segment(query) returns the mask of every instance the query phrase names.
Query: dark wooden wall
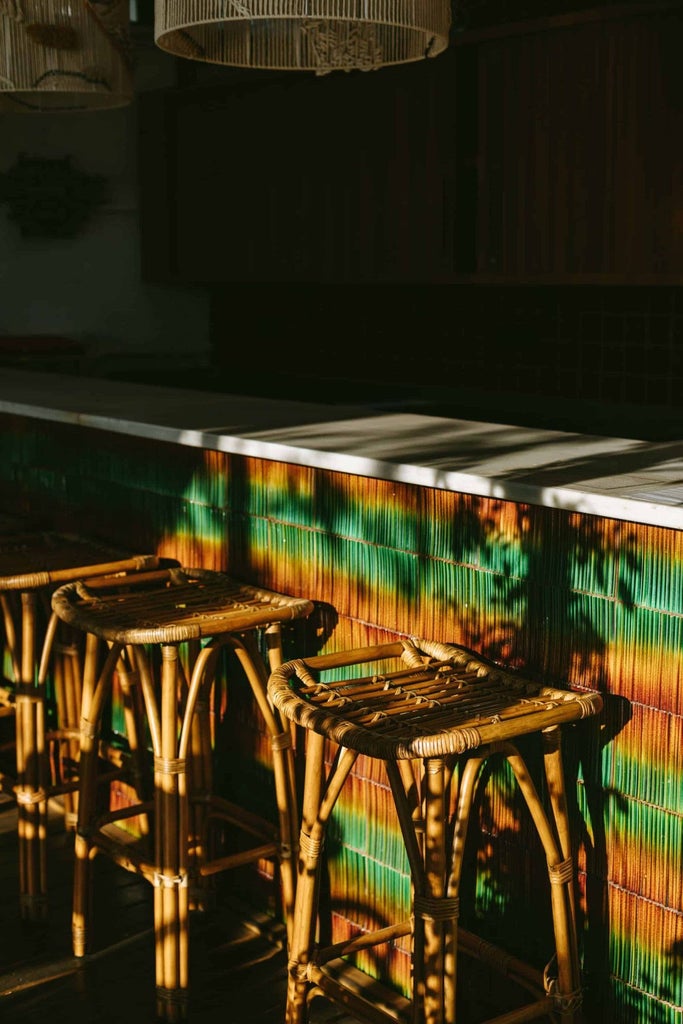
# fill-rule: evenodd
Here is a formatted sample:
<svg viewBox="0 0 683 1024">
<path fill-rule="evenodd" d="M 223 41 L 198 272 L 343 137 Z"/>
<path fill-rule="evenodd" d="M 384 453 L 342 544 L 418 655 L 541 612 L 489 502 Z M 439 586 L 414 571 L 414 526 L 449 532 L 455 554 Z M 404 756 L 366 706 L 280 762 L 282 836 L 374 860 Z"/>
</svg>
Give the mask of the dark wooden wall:
<svg viewBox="0 0 683 1024">
<path fill-rule="evenodd" d="M 683 219 L 681 212 L 683 153 L 683 76 L 679 62 L 683 40 L 681 8 L 656 10 L 656 4 L 640 5 L 621 17 L 612 15 L 557 18 L 553 23 L 538 21 L 483 35 L 478 45 L 478 182 L 477 273 L 508 278 L 572 278 L 646 282 L 680 281 L 683 273 Z"/>
<path fill-rule="evenodd" d="M 315 76 L 222 70 L 210 83 L 194 62 L 181 62 L 185 87 L 140 96 L 143 272 L 147 280 L 210 286 L 213 308 L 214 387 L 347 401 L 356 398 L 423 399 L 445 412 L 515 422 L 661 437 L 679 431 L 683 368 L 683 2 L 662 0 L 567 10 L 553 0 L 551 16 L 514 21 L 515 0 L 465 0 L 448 50 L 433 61 L 366 74 Z M 539 0 L 523 0 L 530 15 L 544 8 Z"/>
<path fill-rule="evenodd" d="M 221 83 L 141 95 L 144 272 L 147 279 L 208 283 L 243 281 L 444 282 L 475 276 L 478 281 L 677 283 L 683 282 L 683 77 L 680 72 L 683 31 L 682 5 L 665 0 L 627 4 L 455 34 L 449 51 L 432 61 L 374 72 L 330 76 L 227 74 Z"/>
</svg>

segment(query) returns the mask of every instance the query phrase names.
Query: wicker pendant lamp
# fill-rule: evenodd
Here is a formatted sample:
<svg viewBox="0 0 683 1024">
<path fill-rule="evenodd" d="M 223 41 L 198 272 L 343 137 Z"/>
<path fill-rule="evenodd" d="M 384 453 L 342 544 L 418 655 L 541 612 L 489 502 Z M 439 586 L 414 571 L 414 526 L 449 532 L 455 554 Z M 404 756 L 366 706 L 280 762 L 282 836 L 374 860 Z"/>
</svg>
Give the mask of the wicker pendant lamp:
<svg viewBox="0 0 683 1024">
<path fill-rule="evenodd" d="M 155 0 L 155 41 L 160 48 L 175 55 L 207 62 L 243 67 L 282 70 L 309 70 L 322 74 L 337 70 L 369 70 L 435 56 L 447 48 L 450 23 L 450 0 Z"/>
<path fill-rule="evenodd" d="M 0 0 L 0 112 L 50 112 L 96 110 L 121 106 L 129 103 L 133 96 L 132 63 L 129 39 L 129 0 Z"/>
</svg>

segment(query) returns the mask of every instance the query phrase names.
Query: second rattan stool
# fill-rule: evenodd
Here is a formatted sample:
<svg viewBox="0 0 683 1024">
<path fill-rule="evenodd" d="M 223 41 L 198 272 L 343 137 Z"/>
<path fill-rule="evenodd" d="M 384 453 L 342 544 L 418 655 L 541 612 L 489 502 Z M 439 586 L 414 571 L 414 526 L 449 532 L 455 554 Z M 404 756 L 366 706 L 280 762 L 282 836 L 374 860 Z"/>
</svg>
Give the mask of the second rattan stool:
<svg viewBox="0 0 683 1024">
<path fill-rule="evenodd" d="M 268 702 L 266 689 L 268 670 L 258 647 L 256 631 L 264 628 L 270 670 L 282 664 L 282 622 L 309 616 L 313 603 L 244 584 L 215 571 L 182 568 L 169 570 L 163 582 L 107 592 L 78 584 L 65 585 L 53 595 L 52 606 L 61 619 L 108 644 L 109 652 L 97 678 L 89 660 L 84 692 L 81 732 L 81 762 L 73 914 L 74 953 L 79 957 L 88 951 L 92 859 L 99 851 L 150 882 L 154 890 L 157 1011 L 162 1020 L 179 1021 L 187 1015 L 189 916 L 192 894 L 209 875 L 265 858 L 278 862 L 285 921 L 291 926 L 295 879 L 294 861 L 299 830 L 290 726 Z M 241 663 L 270 738 L 279 828 L 215 794 L 213 784 L 209 699 L 216 675 L 219 654 L 223 648 L 233 651 Z M 153 756 L 153 800 L 140 792 L 127 808 L 102 812 L 97 802 L 95 768 L 101 719 L 109 697 L 114 665 L 125 648 L 139 677 Z M 251 835 L 251 848 L 219 856 L 209 848 L 209 824 L 214 815 Z M 154 819 L 148 835 L 121 826 L 132 818 L 150 814 Z"/>
<path fill-rule="evenodd" d="M 4 690 L 6 705 L 12 706 L 15 718 L 15 789 L 17 804 L 21 914 L 28 920 L 42 920 L 47 910 L 47 872 L 46 841 L 48 798 L 59 797 L 64 805 L 67 827 L 75 827 L 75 813 L 70 821 L 70 796 L 76 790 L 82 661 L 80 648 L 63 628 L 58 632 L 58 619 L 50 610 L 50 595 L 62 582 L 109 573 L 129 573 L 160 564 L 156 554 L 130 555 L 97 541 L 49 531 L 33 531 L 0 537 L 0 605 L 4 629 L 4 652 L 9 664 L 10 680 Z M 48 694 L 48 675 L 53 692 Z"/>
<path fill-rule="evenodd" d="M 416 639 L 291 661 L 272 672 L 267 691 L 284 715 L 307 730 L 306 767 L 294 927 L 290 951 L 286 1024 L 302 1024 L 307 1018 L 308 1000 L 317 993 L 345 1006 L 357 1019 L 374 1023 L 401 1021 L 428 1024 L 456 1024 L 457 948 L 487 959 L 531 991 L 532 1002 L 492 1019 L 509 1024 L 551 1015 L 564 1024 L 575 1021 L 581 999 L 573 891 L 574 879 L 560 742 L 560 726 L 600 711 L 601 696 L 549 688 L 503 670 L 465 648 Z M 506 757 L 528 806 L 547 859 L 555 942 L 555 978 L 502 953 L 458 927 L 460 882 L 465 842 L 479 770 L 493 753 Z M 321 856 L 327 826 L 346 779 L 360 754 L 384 763 L 405 844 L 413 886 L 411 919 L 322 948 L 316 943 Z M 412 978 L 410 999 L 361 982 L 345 957 L 406 936 L 412 938 Z M 543 737 L 543 759 L 552 813 L 548 815 L 515 740 L 533 732 Z M 332 766 L 326 779 L 324 755 L 331 740 Z"/>
</svg>

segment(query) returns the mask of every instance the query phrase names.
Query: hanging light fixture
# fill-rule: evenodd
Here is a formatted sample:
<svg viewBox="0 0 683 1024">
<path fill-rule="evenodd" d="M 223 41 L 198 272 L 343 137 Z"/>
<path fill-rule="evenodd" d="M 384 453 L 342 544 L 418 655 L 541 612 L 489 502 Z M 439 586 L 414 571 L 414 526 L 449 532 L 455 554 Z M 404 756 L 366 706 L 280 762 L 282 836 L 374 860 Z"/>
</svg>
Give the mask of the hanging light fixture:
<svg viewBox="0 0 683 1024">
<path fill-rule="evenodd" d="M 322 74 L 337 70 L 370 70 L 435 56 L 447 48 L 450 23 L 450 0 L 155 0 L 155 41 L 160 48 L 175 55 L 207 62 L 250 68 L 282 70 L 309 70 Z"/>
<path fill-rule="evenodd" d="M 94 110 L 122 106 L 131 101 L 133 95 L 132 58 L 129 37 L 129 0 L 0 0 L 0 112 L 52 112 Z"/>
</svg>

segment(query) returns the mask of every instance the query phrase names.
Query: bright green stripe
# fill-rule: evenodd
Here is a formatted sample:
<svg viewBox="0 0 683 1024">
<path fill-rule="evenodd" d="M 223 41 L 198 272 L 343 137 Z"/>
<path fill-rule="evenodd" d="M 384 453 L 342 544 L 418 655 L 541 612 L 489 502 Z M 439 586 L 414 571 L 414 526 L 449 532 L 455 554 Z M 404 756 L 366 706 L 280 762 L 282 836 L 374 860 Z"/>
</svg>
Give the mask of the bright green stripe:
<svg viewBox="0 0 683 1024">
<path fill-rule="evenodd" d="M 680 652 L 683 647 L 683 618 L 645 608 L 627 608 L 615 606 L 615 631 L 613 641 L 616 647 L 624 651 L 624 677 L 620 688 L 629 698 L 645 705 L 680 712 L 681 696 L 679 690 L 680 664 Z"/>
<path fill-rule="evenodd" d="M 328 828 L 327 855 L 333 857 L 333 851 L 342 846 L 364 853 L 370 854 L 374 860 L 379 861 L 390 871 L 404 874 L 408 872 L 407 859 L 398 821 L 389 813 L 389 821 L 380 827 L 378 822 L 372 821 L 366 807 L 353 805 L 344 792 L 337 804 Z M 386 790 L 383 795 L 386 807 L 390 813 L 393 808 L 391 796 Z"/>
<path fill-rule="evenodd" d="M 614 836 L 614 846 L 611 856 L 611 875 L 621 879 L 623 887 L 670 906 L 679 906 L 681 902 L 681 882 L 680 867 L 683 856 L 683 818 L 679 815 L 622 797 L 605 802 L 605 820 L 608 831 Z M 616 863 L 620 851 L 624 863 Z"/>
<path fill-rule="evenodd" d="M 680 761 L 671 759 L 670 753 L 663 741 L 658 750 L 653 749 L 653 743 L 644 748 L 639 732 L 634 730 L 633 739 L 629 739 L 628 731 L 606 748 L 605 753 L 612 755 L 612 793 L 647 803 L 683 815 L 683 765 Z M 666 729 L 666 716 L 662 716 L 661 730 Z M 662 740 L 666 737 L 660 733 Z"/>
<path fill-rule="evenodd" d="M 472 568 L 441 561 L 426 559 L 422 564 L 422 572 L 420 582 L 423 595 L 434 602 L 436 606 L 444 609 L 446 618 L 461 616 L 467 608 L 472 606 L 478 573 Z"/>
<path fill-rule="evenodd" d="M 227 499 L 231 508 L 239 508 L 248 515 L 276 520 L 289 525 L 315 525 L 316 491 L 309 488 L 307 470 L 273 465 L 270 473 L 268 464 L 264 462 L 261 473 L 254 470 L 253 476 L 243 479 L 238 461 L 232 458 L 227 469 L 228 484 Z M 282 474 L 287 471 L 290 479 L 283 485 Z"/>
<path fill-rule="evenodd" d="M 683 559 L 681 552 L 680 538 L 670 531 L 659 531 L 642 529 L 639 535 L 637 549 L 620 562 L 620 597 L 625 601 L 629 599 L 635 603 L 665 611 L 680 612 L 683 608 Z"/>
<path fill-rule="evenodd" d="M 225 543 L 226 535 L 226 518 L 223 510 L 209 506 L 187 502 L 183 502 L 179 509 L 181 522 L 177 525 L 179 532 L 190 534 L 200 538 L 208 544 L 218 546 Z"/>
<path fill-rule="evenodd" d="M 655 908 L 654 912 L 643 904 L 636 908 L 635 902 L 629 913 L 642 917 L 647 912 L 657 933 L 647 935 L 644 926 L 645 922 L 641 920 L 638 934 L 619 934 L 617 923 L 612 917 L 609 936 L 611 971 L 615 979 L 625 982 L 636 992 L 641 991 L 644 1003 L 648 994 L 662 1003 L 669 1003 L 681 1009 L 683 998 L 683 973 L 680 969 L 680 954 L 678 950 L 681 939 L 681 919 L 676 916 L 678 926 L 675 933 L 667 937 L 661 933 L 665 925 L 665 913 Z"/>
<path fill-rule="evenodd" d="M 650 661 L 653 651 L 662 649 L 665 616 L 658 611 L 643 607 L 626 607 L 622 605 L 615 605 L 615 629 L 612 641 L 615 647 L 624 649 L 628 651 L 635 650 Z M 678 628 L 680 631 L 680 620 L 673 620 L 678 622 Z"/>
<path fill-rule="evenodd" d="M 413 508 L 402 505 L 400 501 L 393 500 L 389 503 L 378 500 L 372 493 L 367 496 L 363 493 L 365 489 L 361 481 L 349 479 L 343 491 L 335 487 L 335 478 L 331 475 L 318 480 L 317 500 L 314 526 L 349 538 L 389 547 L 399 547 L 412 552 L 419 550 L 419 521 Z M 385 489 L 379 488 L 383 495 Z"/>
<path fill-rule="evenodd" d="M 478 549 L 477 556 L 477 564 L 480 569 L 518 579 L 526 578 L 529 572 L 530 552 L 518 541 L 512 541 L 499 533 L 495 532 L 484 535 Z"/>
<path fill-rule="evenodd" d="M 377 921 L 382 926 L 405 919 L 410 911 L 410 876 L 381 864 L 361 851 L 345 846 L 331 844 L 326 854 L 330 875 L 330 883 L 336 907 L 362 927 L 373 927 Z M 332 840 L 328 832 L 327 841 Z"/>
<path fill-rule="evenodd" d="M 405 919 L 406 908 L 410 906 L 410 882 L 407 876 L 381 868 L 372 860 L 353 850 L 340 848 L 329 864 L 331 901 L 334 911 L 350 921 L 353 925 L 364 929 L 380 927 Z M 380 977 L 400 990 L 402 980 L 397 973 L 387 972 L 387 960 L 383 958 L 379 966 L 376 957 L 371 952 L 357 956 L 356 963 L 373 977 Z"/>
<path fill-rule="evenodd" d="M 680 614 L 671 614 L 647 607 L 628 607 L 616 603 L 614 621 L 615 634 L 612 642 L 630 649 L 633 645 L 649 655 L 651 650 L 655 652 L 662 648 L 673 650 L 680 649 L 681 639 L 683 635 L 683 621 Z"/>
<path fill-rule="evenodd" d="M 424 623 L 422 631 L 426 636 L 436 635 L 436 630 L 447 640 L 451 639 L 480 648 L 482 652 L 495 657 L 499 656 L 501 635 L 507 638 L 520 627 L 525 618 L 524 595 L 513 581 L 471 568 L 425 559 L 421 582 L 419 610 L 422 614 Z"/>
<path fill-rule="evenodd" d="M 609 1013 L 609 1017 L 604 1016 L 600 1019 L 617 1022 L 631 1021 L 640 1023 L 649 1022 L 656 1024 L 683 1024 L 683 1010 L 679 1007 L 669 1005 L 651 996 L 647 992 L 639 991 L 631 985 L 611 977 L 608 987 L 607 1004 L 605 1008 L 605 1014 Z"/>
<path fill-rule="evenodd" d="M 435 558 L 477 567 L 482 559 L 480 554 L 485 530 L 480 518 L 460 495 L 455 494 L 441 499 L 441 507 L 445 510 L 441 515 L 433 514 L 422 521 L 420 534 L 422 549 L 432 552 Z"/>
</svg>

